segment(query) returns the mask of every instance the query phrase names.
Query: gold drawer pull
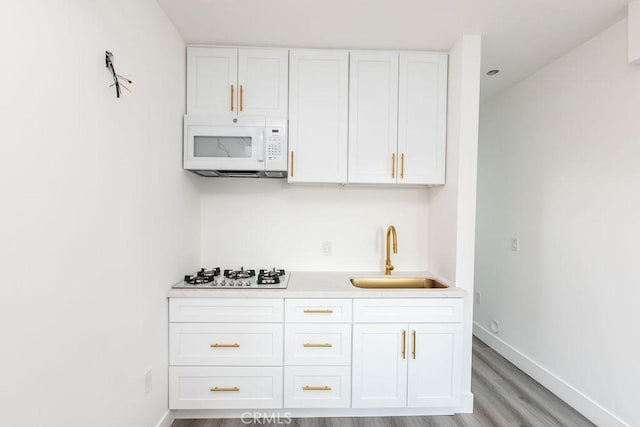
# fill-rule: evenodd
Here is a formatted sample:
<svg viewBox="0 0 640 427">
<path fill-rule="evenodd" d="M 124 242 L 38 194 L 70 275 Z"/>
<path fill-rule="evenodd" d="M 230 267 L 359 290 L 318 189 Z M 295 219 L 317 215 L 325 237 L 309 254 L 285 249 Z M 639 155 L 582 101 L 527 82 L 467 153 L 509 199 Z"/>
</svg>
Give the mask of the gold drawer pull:
<svg viewBox="0 0 640 427">
<path fill-rule="evenodd" d="M 233 83 L 230 87 L 231 92 L 230 97 L 230 110 L 233 111 L 234 111 L 234 87 Z"/>
<path fill-rule="evenodd" d="M 243 85 L 240 85 L 240 104 L 239 109 L 241 113 L 243 110 Z"/>
<path fill-rule="evenodd" d="M 310 309 L 305 309 L 304 312 L 306 314 L 329 314 L 333 313 L 333 310 L 329 309 L 322 309 L 318 310 Z"/>
<path fill-rule="evenodd" d="M 210 389 L 211 392 L 238 392 L 240 391 L 239 387 L 225 388 L 224 388 L 215 387 Z"/>
<path fill-rule="evenodd" d="M 405 359 L 406 359 L 406 330 L 403 330 L 402 333 L 402 358 Z"/>
<path fill-rule="evenodd" d="M 216 343 L 209 346 L 212 348 L 239 348 L 240 346 L 240 345 L 236 343 L 232 344 L 220 344 Z"/>
<path fill-rule="evenodd" d="M 308 348 L 328 348 L 333 347 L 333 345 L 329 343 L 305 343 L 304 342 L 303 347 Z"/>
<path fill-rule="evenodd" d="M 305 391 L 330 391 L 333 389 L 329 386 L 304 386 L 303 389 Z"/>
<path fill-rule="evenodd" d="M 391 175 L 392 179 L 395 179 L 396 154 L 394 153 L 392 153 L 392 168 Z"/>
<path fill-rule="evenodd" d="M 290 176 L 293 177 L 294 177 L 294 151 L 291 151 L 290 156 Z"/>
<path fill-rule="evenodd" d="M 412 357 L 414 359 L 416 359 L 416 330 L 412 331 L 413 344 Z"/>
</svg>

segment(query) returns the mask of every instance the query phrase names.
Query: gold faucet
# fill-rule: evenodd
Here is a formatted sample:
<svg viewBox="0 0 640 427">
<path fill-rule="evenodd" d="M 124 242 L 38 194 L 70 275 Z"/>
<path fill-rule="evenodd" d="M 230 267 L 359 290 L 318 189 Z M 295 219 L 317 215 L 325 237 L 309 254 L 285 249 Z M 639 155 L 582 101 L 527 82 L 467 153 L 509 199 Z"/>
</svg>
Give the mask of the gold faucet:
<svg viewBox="0 0 640 427">
<path fill-rule="evenodd" d="M 391 257 L 390 250 L 391 250 L 390 243 L 390 239 L 393 235 L 393 252 L 397 254 L 397 237 L 396 228 L 392 225 L 390 225 L 387 230 L 386 237 L 386 252 L 385 271 L 385 275 L 390 275 L 394 267 L 391 263 Z"/>
</svg>

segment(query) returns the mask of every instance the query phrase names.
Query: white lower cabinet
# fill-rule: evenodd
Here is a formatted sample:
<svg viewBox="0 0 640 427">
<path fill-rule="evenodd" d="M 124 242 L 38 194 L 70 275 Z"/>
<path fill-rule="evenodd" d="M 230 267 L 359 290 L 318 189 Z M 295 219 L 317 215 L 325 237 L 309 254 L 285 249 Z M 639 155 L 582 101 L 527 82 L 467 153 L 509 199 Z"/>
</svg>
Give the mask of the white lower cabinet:
<svg viewBox="0 0 640 427">
<path fill-rule="evenodd" d="M 407 407 L 453 407 L 461 404 L 461 374 L 460 370 L 462 353 L 462 324 L 410 324 L 412 348 L 408 366 L 408 388 Z"/>
<path fill-rule="evenodd" d="M 253 409 L 282 408 L 283 390 L 283 317 L 284 299 L 171 298 L 169 302 L 169 408 L 174 410 L 191 409 Z"/>
<path fill-rule="evenodd" d="M 293 299 L 285 302 L 285 370 L 284 403 L 285 408 L 350 408 L 351 392 L 351 317 L 352 299 Z"/>
<path fill-rule="evenodd" d="M 282 408 L 282 401 L 283 367 L 171 367 L 169 379 L 169 405 L 171 409 L 234 409 L 257 408 Z"/>
<path fill-rule="evenodd" d="M 462 324 L 373 324 L 353 324 L 353 387 L 352 404 L 354 408 L 452 407 L 460 404 L 461 396 L 461 377 L 460 372 L 462 344 Z"/>
<path fill-rule="evenodd" d="M 351 324 L 285 324 L 285 365 L 338 365 L 348 366 L 351 362 Z"/>
<path fill-rule="evenodd" d="M 350 404 L 351 389 L 350 385 L 351 381 L 350 368 L 346 366 L 286 366 L 284 373 L 284 408 L 348 408 Z"/>
<path fill-rule="evenodd" d="M 230 366 L 267 366 L 282 365 L 283 325 L 276 323 L 253 324 L 203 323 L 172 323 L 169 328 L 170 336 L 170 360 L 172 365 L 178 365 L 195 366 L 199 365 Z"/>
<path fill-rule="evenodd" d="M 374 408 L 378 407 L 393 408 L 406 407 L 407 391 L 407 371 L 406 344 L 407 324 L 353 324 L 353 386 L 352 407 L 357 408 Z"/>
<path fill-rule="evenodd" d="M 169 408 L 176 410 L 223 410 L 284 409 L 350 408 L 374 411 L 378 408 L 443 408 L 447 414 L 461 405 L 462 313 L 463 300 L 458 298 L 432 298 L 286 299 L 171 298 L 169 317 Z"/>
</svg>

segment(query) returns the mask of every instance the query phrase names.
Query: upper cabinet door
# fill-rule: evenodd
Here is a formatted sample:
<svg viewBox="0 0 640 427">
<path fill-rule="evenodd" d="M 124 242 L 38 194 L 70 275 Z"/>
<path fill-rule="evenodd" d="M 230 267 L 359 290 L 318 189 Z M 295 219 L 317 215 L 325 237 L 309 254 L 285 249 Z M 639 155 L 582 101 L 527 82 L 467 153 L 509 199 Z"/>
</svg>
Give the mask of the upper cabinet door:
<svg viewBox="0 0 640 427">
<path fill-rule="evenodd" d="M 244 49 L 240 48 L 238 55 L 238 114 L 262 115 L 274 118 L 287 118 L 288 54 L 288 49 Z"/>
<path fill-rule="evenodd" d="M 439 324 L 409 324 L 410 334 L 410 355 L 408 371 L 408 407 L 454 407 L 460 405 L 461 399 L 461 375 L 460 371 L 462 351 L 462 323 L 443 323 Z"/>
<path fill-rule="evenodd" d="M 238 50 L 234 48 L 189 47 L 187 51 L 187 114 L 211 114 L 233 116 L 237 115 L 238 101 L 237 68 L 238 59 L 237 54 Z"/>
<path fill-rule="evenodd" d="M 289 127 L 289 182 L 300 182 L 345 183 L 347 178 L 348 95 L 348 61 L 349 55 L 347 51 L 301 50 L 290 50 Z"/>
<path fill-rule="evenodd" d="M 351 52 L 350 62 L 349 129 L 349 182 L 358 183 L 394 183 L 398 172 L 397 143 L 398 85 L 398 53 L 373 52 Z"/>
<path fill-rule="evenodd" d="M 447 71 L 447 54 L 424 53 L 408 54 L 401 53 L 399 71 L 398 150 L 400 171 L 397 182 L 411 184 L 445 184 L 446 135 Z"/>
</svg>

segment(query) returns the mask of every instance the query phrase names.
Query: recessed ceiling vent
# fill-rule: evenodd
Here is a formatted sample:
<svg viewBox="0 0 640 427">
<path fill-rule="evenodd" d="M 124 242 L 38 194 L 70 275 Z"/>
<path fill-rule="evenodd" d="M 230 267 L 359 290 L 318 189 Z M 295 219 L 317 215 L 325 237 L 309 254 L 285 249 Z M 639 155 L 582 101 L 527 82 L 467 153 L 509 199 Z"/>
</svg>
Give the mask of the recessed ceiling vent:
<svg viewBox="0 0 640 427">
<path fill-rule="evenodd" d="M 628 60 L 630 64 L 640 64 L 640 0 L 635 0 L 628 4 Z"/>
</svg>

